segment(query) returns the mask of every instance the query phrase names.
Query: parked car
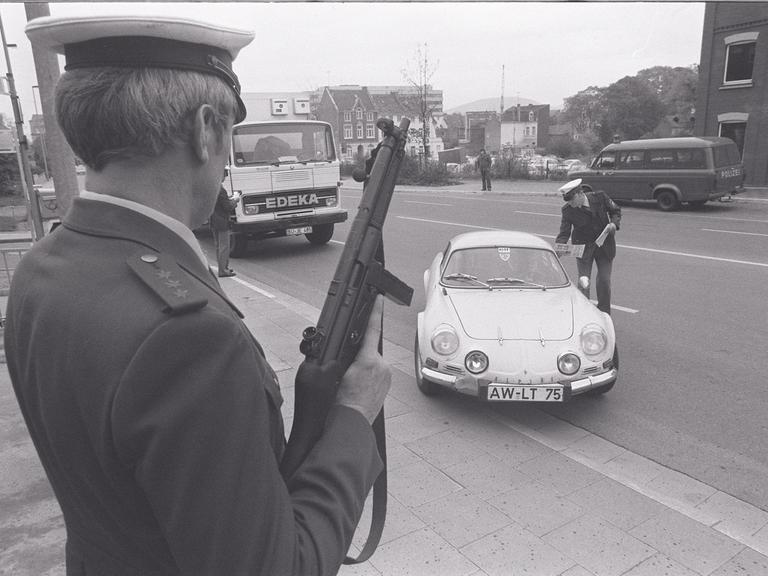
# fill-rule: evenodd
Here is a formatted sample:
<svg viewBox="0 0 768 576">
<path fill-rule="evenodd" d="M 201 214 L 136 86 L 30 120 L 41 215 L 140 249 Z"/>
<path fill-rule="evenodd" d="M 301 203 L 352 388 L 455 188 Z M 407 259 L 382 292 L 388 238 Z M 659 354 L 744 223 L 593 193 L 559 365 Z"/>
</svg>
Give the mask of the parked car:
<svg viewBox="0 0 768 576">
<path fill-rule="evenodd" d="M 739 151 L 735 143 L 730 139 L 721 137 L 678 137 L 624 141 L 606 146 L 594 160 L 589 169 L 570 171 L 569 178 L 581 178 L 584 184 L 596 190 L 604 190 L 614 201 L 645 200 L 655 201 L 662 211 L 676 210 L 683 202 L 694 206 L 702 205 L 708 201 L 743 192 L 744 172 Z"/>
<path fill-rule="evenodd" d="M 437 254 L 424 274 L 425 308 L 418 315 L 414 352 L 417 387 L 428 396 L 446 389 L 477 397 L 483 401 L 523 402 L 528 401 L 563 402 L 583 393 L 604 393 L 611 389 L 617 380 L 619 363 L 615 332 L 611 318 L 586 298 L 570 280 L 553 248 L 543 239 L 528 233 L 509 231 L 478 231 L 455 236 L 443 252 Z"/>
<path fill-rule="evenodd" d="M 587 169 L 587 164 L 579 159 L 567 159 L 562 162 L 568 174 L 575 171 Z"/>
</svg>

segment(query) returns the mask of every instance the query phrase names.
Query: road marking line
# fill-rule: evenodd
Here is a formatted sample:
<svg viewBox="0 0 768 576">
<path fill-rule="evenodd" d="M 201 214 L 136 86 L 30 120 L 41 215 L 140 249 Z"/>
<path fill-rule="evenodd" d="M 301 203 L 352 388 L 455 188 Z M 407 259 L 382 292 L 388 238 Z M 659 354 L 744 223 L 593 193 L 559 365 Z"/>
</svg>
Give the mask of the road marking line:
<svg viewBox="0 0 768 576">
<path fill-rule="evenodd" d="M 555 217 L 560 218 L 561 214 L 542 213 L 534 212 L 522 211 L 516 210 L 512 212 L 515 213 L 531 215 L 537 215 Z"/>
<path fill-rule="evenodd" d="M 662 254 L 715 261 L 747 265 L 768 268 L 768 263 L 748 261 L 688 253 L 649 248 L 629 245 L 617 244 L 617 247 Z M 477 226 L 466 224 L 417 218 L 401 216 L 397 216 L 397 218 L 445 225 L 462 227 L 474 229 L 491 230 L 504 230 L 500 228 L 484 226 Z M 535 235 L 545 238 L 556 238 L 556 236 L 536 233 Z"/>
<path fill-rule="evenodd" d="M 404 200 L 404 203 L 419 204 L 427 205 L 440 206 L 452 207 L 455 205 L 451 204 L 436 203 L 430 202 L 424 202 L 408 200 Z"/>
<path fill-rule="evenodd" d="M 629 313 L 634 314 L 638 313 L 639 311 L 635 309 L 624 307 L 617 305 L 611 304 L 611 308 L 617 310 Z M 591 302 L 596 305 L 597 305 L 597 300 L 592 300 L 591 298 L 590 302 Z"/>
<path fill-rule="evenodd" d="M 702 229 L 702 231 L 706 231 L 723 233 L 738 234 L 744 235 L 761 236 L 768 237 L 768 234 L 756 233 L 745 232 L 737 231 L 724 230 L 712 229 Z"/>
<path fill-rule="evenodd" d="M 254 291 L 266 297 L 275 300 L 276 296 L 267 291 L 260 288 L 240 278 L 236 277 L 231 277 L 231 281 L 232 280 L 239 283 L 244 286 L 245 286 Z"/>
</svg>

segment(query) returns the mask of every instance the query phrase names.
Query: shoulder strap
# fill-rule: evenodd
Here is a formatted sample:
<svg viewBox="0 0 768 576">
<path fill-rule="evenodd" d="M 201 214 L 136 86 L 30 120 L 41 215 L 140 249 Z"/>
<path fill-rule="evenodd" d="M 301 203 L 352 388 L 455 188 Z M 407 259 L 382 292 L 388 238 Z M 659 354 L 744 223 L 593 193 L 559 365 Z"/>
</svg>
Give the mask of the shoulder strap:
<svg viewBox="0 0 768 576">
<path fill-rule="evenodd" d="M 376 549 L 382 535 L 386 517 L 387 497 L 387 469 L 385 423 L 384 410 L 383 406 L 372 425 L 376 440 L 378 450 L 383 463 L 383 469 L 373 485 L 371 523 L 367 539 L 359 555 L 355 558 L 347 556 L 343 563 L 347 565 L 357 564 L 367 561 Z M 383 354 L 383 316 L 382 314 L 380 336 L 378 346 L 379 354 Z"/>
<path fill-rule="evenodd" d="M 128 258 L 127 264 L 143 282 L 165 305 L 164 312 L 173 315 L 183 314 L 201 309 L 207 305 L 208 301 L 206 294 L 196 283 L 190 282 L 190 277 L 185 273 L 174 259 L 162 253 L 146 251 L 142 253 L 138 253 Z"/>
</svg>

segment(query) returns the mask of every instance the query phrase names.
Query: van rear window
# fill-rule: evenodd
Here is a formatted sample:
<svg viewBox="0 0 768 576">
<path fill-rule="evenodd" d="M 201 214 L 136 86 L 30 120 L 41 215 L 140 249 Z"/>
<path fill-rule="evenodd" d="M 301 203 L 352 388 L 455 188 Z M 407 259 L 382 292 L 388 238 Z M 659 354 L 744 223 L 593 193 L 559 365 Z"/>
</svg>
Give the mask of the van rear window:
<svg viewBox="0 0 768 576">
<path fill-rule="evenodd" d="M 717 146 L 713 147 L 715 168 L 718 168 L 740 164 L 741 158 L 737 147 L 735 143 Z"/>
</svg>

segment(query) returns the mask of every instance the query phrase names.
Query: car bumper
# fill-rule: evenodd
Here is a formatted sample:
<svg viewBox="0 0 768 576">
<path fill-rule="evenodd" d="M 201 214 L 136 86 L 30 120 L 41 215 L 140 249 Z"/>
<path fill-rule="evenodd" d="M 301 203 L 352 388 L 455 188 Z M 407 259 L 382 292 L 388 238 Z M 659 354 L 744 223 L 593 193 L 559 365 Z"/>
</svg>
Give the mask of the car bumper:
<svg viewBox="0 0 768 576">
<path fill-rule="evenodd" d="M 346 221 L 348 214 L 346 210 L 338 211 L 303 215 L 295 217 L 284 217 L 277 219 L 269 219 L 246 222 L 232 222 L 232 230 L 234 233 L 250 235 L 261 235 L 279 232 L 283 233 L 290 228 L 298 228 L 308 226 L 318 226 L 326 224 L 332 224 Z"/>
<path fill-rule="evenodd" d="M 491 381 L 466 375 L 457 375 L 447 374 L 422 366 L 421 371 L 421 377 L 431 382 L 464 394 L 475 396 L 482 400 L 487 400 L 487 388 Z M 560 386 L 563 390 L 563 397 L 566 401 L 570 398 L 613 383 L 618 378 L 618 371 L 615 367 L 598 374 L 584 375 L 574 380 L 555 382 L 540 386 L 550 388 Z M 538 385 L 524 384 L 519 385 L 534 388 Z"/>
</svg>

